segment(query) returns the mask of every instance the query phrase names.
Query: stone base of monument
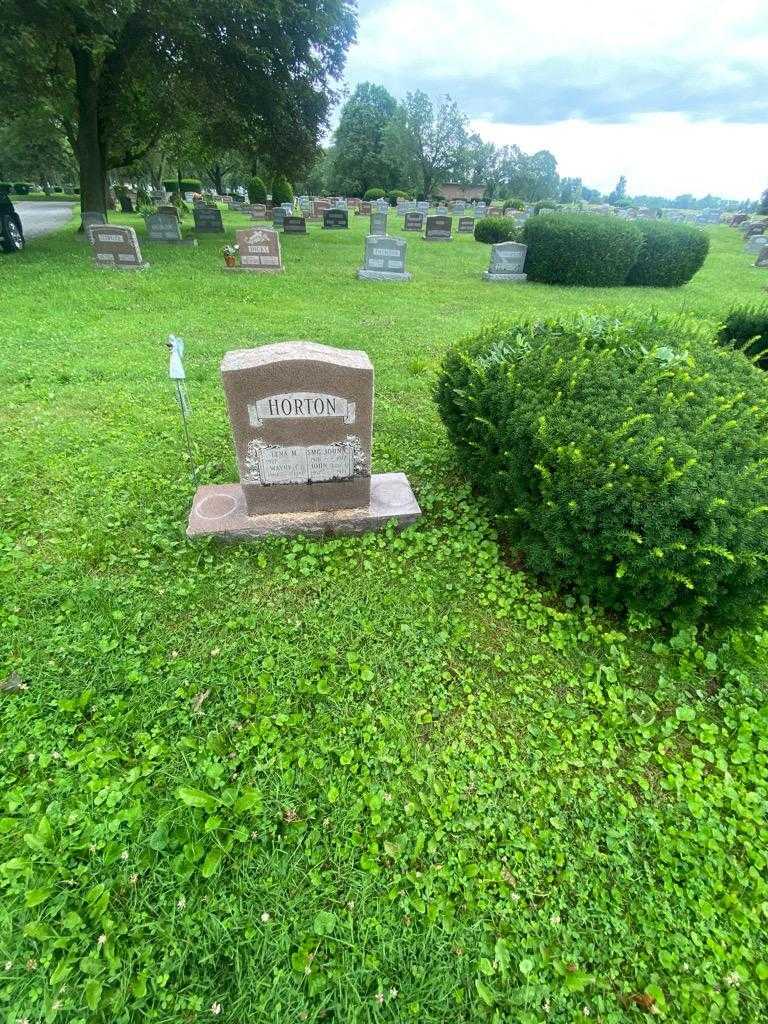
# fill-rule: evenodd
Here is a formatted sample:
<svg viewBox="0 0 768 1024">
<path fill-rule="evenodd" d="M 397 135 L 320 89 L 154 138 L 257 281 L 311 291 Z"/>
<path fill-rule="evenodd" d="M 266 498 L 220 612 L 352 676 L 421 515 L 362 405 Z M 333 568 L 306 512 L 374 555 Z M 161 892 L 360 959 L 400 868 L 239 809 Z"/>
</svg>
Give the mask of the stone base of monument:
<svg viewBox="0 0 768 1024">
<path fill-rule="evenodd" d="M 238 266 L 232 267 L 224 266 L 222 269 L 227 272 L 265 273 L 280 273 L 284 271 L 284 266 L 274 267 L 266 267 L 256 266 L 252 267 L 248 266 Z"/>
<path fill-rule="evenodd" d="M 399 530 L 420 519 L 421 511 L 405 473 L 387 473 L 372 475 L 370 505 L 362 508 L 247 516 L 244 496 L 240 484 L 202 485 L 196 492 L 186 531 L 189 538 L 215 537 L 225 541 L 241 541 L 273 536 L 314 536 L 356 534 L 383 529 L 391 521 Z"/>
<path fill-rule="evenodd" d="M 405 282 L 413 280 L 411 272 L 391 272 L 368 270 L 362 268 L 357 270 L 357 277 L 364 280 L 383 281 L 400 281 Z"/>
<path fill-rule="evenodd" d="M 116 264 L 98 262 L 94 260 L 93 265 L 96 269 L 105 270 L 130 271 L 141 271 L 150 268 L 150 263 L 146 261 L 132 265 L 130 264 L 125 265 L 114 263 Z"/>
<path fill-rule="evenodd" d="M 171 245 L 193 247 L 198 247 L 198 240 L 194 238 L 168 239 L 162 239 L 156 238 L 154 239 L 148 238 L 144 241 L 149 245 L 157 244 L 164 245 Z"/>
<path fill-rule="evenodd" d="M 523 283 L 527 281 L 527 274 L 502 274 L 485 271 L 483 274 L 483 279 L 487 281 L 496 282 Z"/>
</svg>

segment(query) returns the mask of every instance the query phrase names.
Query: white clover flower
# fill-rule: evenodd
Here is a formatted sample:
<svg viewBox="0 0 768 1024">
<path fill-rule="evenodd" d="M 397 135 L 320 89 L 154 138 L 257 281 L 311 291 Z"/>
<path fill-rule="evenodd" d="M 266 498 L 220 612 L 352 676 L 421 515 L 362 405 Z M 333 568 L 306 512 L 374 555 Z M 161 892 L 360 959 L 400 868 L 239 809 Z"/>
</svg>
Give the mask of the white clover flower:
<svg viewBox="0 0 768 1024">
<path fill-rule="evenodd" d="M 186 906 L 186 900 L 183 894 L 177 901 L 176 905 L 178 909 L 183 910 Z"/>
<path fill-rule="evenodd" d="M 376 1001 L 381 1005 L 383 1004 L 384 1000 L 384 993 L 382 992 L 378 992 L 375 997 Z"/>
<path fill-rule="evenodd" d="M 215 1002 L 210 1006 L 210 1011 L 214 1016 L 218 1016 L 221 1012 L 222 1008 L 220 1002 Z"/>
<path fill-rule="evenodd" d="M 4 970 L 7 972 L 11 970 L 13 966 L 13 962 L 11 961 L 6 961 L 4 964 Z"/>
<path fill-rule="evenodd" d="M 261 915 L 260 919 L 262 923 L 266 923 L 265 924 L 269 922 L 271 918 L 271 916 L 268 912 L 264 911 Z"/>
<path fill-rule="evenodd" d="M 106 942 L 107 941 L 107 937 L 105 933 L 103 933 L 98 937 L 97 942 L 98 946 L 102 947 Z"/>
<path fill-rule="evenodd" d="M 585 1005 L 584 1007 L 583 1005 L 582 1012 L 585 1017 L 586 1017 L 590 1016 L 590 1012 L 589 1007 Z"/>
<path fill-rule="evenodd" d="M 354 900 L 351 900 L 347 901 L 346 906 L 349 911 L 353 910 L 355 906 L 355 904 Z"/>
<path fill-rule="evenodd" d="M 397 997 L 398 993 L 398 989 L 394 987 L 391 987 L 389 991 L 389 996 L 393 999 Z"/>
<path fill-rule="evenodd" d="M 734 970 L 725 976 L 725 980 L 728 985 L 732 987 L 738 987 L 742 980 L 738 972 Z"/>
<path fill-rule="evenodd" d="M 127 861 L 129 857 L 129 853 L 128 850 L 123 850 L 120 856 L 123 861 Z"/>
<path fill-rule="evenodd" d="M 550 917 L 550 923 L 554 926 L 561 924 L 561 916 L 557 913 L 553 913 Z"/>
</svg>

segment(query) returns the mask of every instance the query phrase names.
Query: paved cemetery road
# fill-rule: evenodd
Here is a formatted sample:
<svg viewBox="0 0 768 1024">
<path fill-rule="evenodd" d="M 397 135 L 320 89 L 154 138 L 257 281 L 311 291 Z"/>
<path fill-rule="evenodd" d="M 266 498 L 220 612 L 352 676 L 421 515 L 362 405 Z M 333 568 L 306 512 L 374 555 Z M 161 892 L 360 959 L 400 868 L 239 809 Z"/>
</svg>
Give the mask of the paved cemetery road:
<svg viewBox="0 0 768 1024">
<path fill-rule="evenodd" d="M 28 239 L 44 235 L 69 222 L 75 203 L 51 202 L 15 202 L 14 206 L 22 221 L 25 238 Z"/>
</svg>

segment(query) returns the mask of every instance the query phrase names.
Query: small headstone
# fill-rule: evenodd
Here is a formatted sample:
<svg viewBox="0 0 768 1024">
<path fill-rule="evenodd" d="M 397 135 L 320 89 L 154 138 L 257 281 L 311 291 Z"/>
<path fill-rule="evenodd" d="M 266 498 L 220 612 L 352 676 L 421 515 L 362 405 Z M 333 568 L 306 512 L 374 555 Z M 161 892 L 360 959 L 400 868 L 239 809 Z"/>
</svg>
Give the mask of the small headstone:
<svg viewBox="0 0 768 1024">
<path fill-rule="evenodd" d="M 344 229 L 348 228 L 348 210 L 328 209 L 323 212 L 323 229 Z"/>
<path fill-rule="evenodd" d="M 750 253 L 759 253 L 764 246 L 768 245 L 768 236 L 755 234 L 750 236 L 747 240 L 745 248 Z"/>
<path fill-rule="evenodd" d="M 89 240 L 92 247 L 93 264 L 98 267 L 125 270 L 142 270 L 150 265 L 143 260 L 135 231 L 130 227 L 105 224 L 93 224 L 89 230 Z"/>
<path fill-rule="evenodd" d="M 523 272 L 527 250 L 527 245 L 511 241 L 496 244 L 491 246 L 490 263 L 489 270 L 483 273 L 483 278 L 488 281 L 519 283 L 527 280 L 527 275 Z"/>
<path fill-rule="evenodd" d="M 359 215 L 371 215 L 371 201 L 361 201 L 361 202 L 358 208 Z"/>
<path fill-rule="evenodd" d="M 145 221 L 149 241 L 176 244 L 184 244 L 184 239 L 182 238 L 177 211 L 173 207 L 173 213 L 159 211 L 146 217 Z M 190 239 L 189 244 L 197 244 L 197 239 Z"/>
<path fill-rule="evenodd" d="M 450 216 L 440 215 L 433 215 L 426 218 L 425 240 L 430 241 L 451 241 L 452 220 Z"/>
<path fill-rule="evenodd" d="M 377 211 L 387 213 L 390 207 L 388 200 L 385 198 L 380 198 L 376 200 L 375 205 Z"/>
<path fill-rule="evenodd" d="M 312 204 L 312 216 L 318 218 L 322 216 L 325 212 L 331 208 L 331 204 L 330 199 L 325 198 L 315 200 Z"/>
<path fill-rule="evenodd" d="M 420 212 L 410 212 L 405 215 L 403 229 L 406 231 L 416 231 L 421 232 L 423 227 L 424 215 Z"/>
<path fill-rule="evenodd" d="M 284 233 L 290 233 L 307 234 L 306 220 L 304 216 L 285 216 L 283 222 L 283 229 Z"/>
<path fill-rule="evenodd" d="M 273 272 L 282 272 L 283 268 L 279 236 L 276 230 L 268 228 L 256 227 L 236 231 L 236 243 L 239 249 L 240 265 L 232 268 L 227 267 L 223 268 L 228 271 Z"/>
<path fill-rule="evenodd" d="M 370 214 L 370 224 L 369 231 L 370 235 L 387 235 L 387 221 L 388 217 L 386 212 L 379 212 L 377 211 Z"/>
<path fill-rule="evenodd" d="M 122 213 L 135 213 L 134 205 L 131 197 L 125 193 L 117 196 L 117 197 Z"/>
<path fill-rule="evenodd" d="M 336 349 L 310 342 L 285 342 L 254 349 L 227 352 L 220 366 L 241 483 L 203 486 L 196 492 L 186 535 L 244 539 L 273 535 L 354 533 L 381 528 L 390 521 L 401 527 L 415 521 L 421 514 L 405 475 L 397 473 L 371 476 L 373 393 L 373 368 L 366 352 Z"/>
<path fill-rule="evenodd" d="M 293 203 L 287 202 L 280 205 L 287 215 L 291 215 L 293 211 Z"/>
<path fill-rule="evenodd" d="M 399 238 L 372 234 L 367 237 L 365 242 L 364 265 L 357 273 L 358 278 L 367 280 L 398 281 L 411 281 L 412 275 L 405 270 L 406 241 Z"/>
<path fill-rule="evenodd" d="M 272 213 L 272 222 L 275 228 L 282 227 L 287 214 L 283 206 L 273 208 Z"/>
<path fill-rule="evenodd" d="M 474 218 L 470 217 L 463 217 L 463 216 L 458 219 L 457 233 L 473 233 L 474 231 L 475 223 Z"/>
<path fill-rule="evenodd" d="M 755 267 L 764 268 L 768 268 L 768 244 L 766 244 L 758 251 L 755 263 Z"/>
<path fill-rule="evenodd" d="M 242 212 L 248 214 L 252 220 L 263 220 L 266 218 L 267 208 L 265 204 L 243 204 L 242 208 Z"/>
<path fill-rule="evenodd" d="M 452 212 L 455 214 L 460 215 L 464 213 L 466 208 L 466 203 L 462 200 L 456 200 L 451 204 Z"/>
<path fill-rule="evenodd" d="M 224 229 L 221 212 L 218 207 L 201 204 L 195 204 L 193 211 L 195 230 L 199 233 L 224 233 Z"/>
<path fill-rule="evenodd" d="M 449 216 L 449 211 L 446 205 L 438 205 L 436 209 L 436 215 L 446 217 L 444 216 Z"/>
<path fill-rule="evenodd" d="M 102 225 L 107 223 L 105 214 L 100 212 L 86 211 L 82 216 L 82 222 L 85 236 L 90 242 L 90 229 L 95 225 Z"/>
<path fill-rule="evenodd" d="M 173 205 L 167 204 L 158 207 L 157 213 L 167 216 L 174 216 L 178 221 L 180 218 L 179 211 L 177 207 Z"/>
</svg>

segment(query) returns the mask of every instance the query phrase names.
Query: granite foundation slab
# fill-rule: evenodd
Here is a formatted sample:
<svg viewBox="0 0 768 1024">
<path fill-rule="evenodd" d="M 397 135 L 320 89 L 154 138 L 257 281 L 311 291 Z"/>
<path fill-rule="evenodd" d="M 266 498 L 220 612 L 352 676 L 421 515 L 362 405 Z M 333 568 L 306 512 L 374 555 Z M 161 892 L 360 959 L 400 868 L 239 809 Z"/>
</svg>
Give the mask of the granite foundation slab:
<svg viewBox="0 0 768 1024">
<path fill-rule="evenodd" d="M 407 282 L 412 280 L 412 274 L 409 272 L 390 272 L 359 269 L 357 272 L 357 277 L 362 280 L 383 281 L 392 281 Z"/>
<path fill-rule="evenodd" d="M 391 521 L 400 530 L 420 519 L 421 511 L 405 473 L 388 473 L 372 475 L 370 505 L 361 508 L 271 514 L 247 516 L 244 495 L 240 484 L 202 485 L 196 492 L 186 531 L 189 538 L 215 537 L 225 541 L 240 541 L 255 540 L 263 537 L 304 535 L 314 537 L 356 534 L 383 529 Z"/>
<path fill-rule="evenodd" d="M 162 245 L 170 245 L 192 247 L 198 247 L 198 241 L 196 238 L 162 239 L 157 238 L 153 239 L 148 237 L 145 240 L 146 244 L 151 245 L 157 244 Z"/>
<path fill-rule="evenodd" d="M 497 274 L 487 271 L 483 273 L 483 279 L 487 281 L 496 282 L 519 283 L 523 283 L 527 281 L 527 274 Z"/>
<path fill-rule="evenodd" d="M 283 273 L 285 268 L 283 266 L 277 267 L 245 267 L 239 266 L 231 267 L 225 266 L 221 268 L 227 272 L 242 272 L 254 274 L 273 273 Z"/>
<path fill-rule="evenodd" d="M 132 265 L 126 265 L 99 263 L 94 262 L 93 264 L 96 269 L 103 270 L 130 271 L 141 271 L 150 268 L 150 263 L 146 261 Z"/>
</svg>

